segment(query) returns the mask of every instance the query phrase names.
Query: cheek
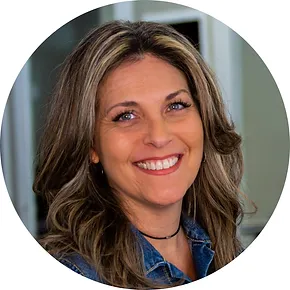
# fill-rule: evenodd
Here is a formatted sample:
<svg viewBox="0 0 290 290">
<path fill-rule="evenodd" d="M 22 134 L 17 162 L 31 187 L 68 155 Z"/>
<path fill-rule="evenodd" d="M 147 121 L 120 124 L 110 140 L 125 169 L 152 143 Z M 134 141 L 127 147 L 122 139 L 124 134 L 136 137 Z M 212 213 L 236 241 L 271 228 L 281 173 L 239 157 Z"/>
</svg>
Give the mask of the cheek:
<svg viewBox="0 0 290 290">
<path fill-rule="evenodd" d="M 204 134 L 203 125 L 201 120 L 199 116 L 198 116 L 193 124 L 195 124 L 193 132 L 194 134 L 194 139 L 197 143 L 202 145 L 203 147 Z"/>
<path fill-rule="evenodd" d="M 201 122 L 200 118 L 194 117 L 194 118 L 182 126 L 178 127 L 182 129 L 181 133 L 184 139 L 184 142 L 190 147 L 198 149 L 200 148 L 203 149 L 204 138 L 204 134 L 202 122 Z"/>
<path fill-rule="evenodd" d="M 108 132 L 102 135 L 103 137 L 100 142 L 100 158 L 104 165 L 109 162 L 116 162 L 115 165 L 116 165 L 120 164 L 118 162 L 126 161 L 129 159 L 132 147 L 132 139 L 125 136 L 125 135 L 112 132 Z"/>
</svg>

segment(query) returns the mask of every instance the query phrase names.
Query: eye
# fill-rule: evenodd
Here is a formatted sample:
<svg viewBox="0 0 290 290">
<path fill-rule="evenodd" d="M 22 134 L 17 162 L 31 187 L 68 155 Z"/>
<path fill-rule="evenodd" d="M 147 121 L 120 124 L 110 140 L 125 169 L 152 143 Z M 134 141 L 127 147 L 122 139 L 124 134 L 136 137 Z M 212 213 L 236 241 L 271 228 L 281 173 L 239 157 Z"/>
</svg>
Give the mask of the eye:
<svg viewBox="0 0 290 290">
<path fill-rule="evenodd" d="M 191 104 L 186 102 L 180 101 L 176 101 L 178 102 L 174 102 L 169 105 L 167 110 L 170 111 L 177 111 L 182 110 L 186 108 L 191 106 Z"/>
<path fill-rule="evenodd" d="M 135 118 L 135 114 L 134 116 L 133 111 L 128 111 L 124 112 L 120 114 L 119 114 L 112 120 L 115 122 L 120 122 L 129 121 Z"/>
</svg>

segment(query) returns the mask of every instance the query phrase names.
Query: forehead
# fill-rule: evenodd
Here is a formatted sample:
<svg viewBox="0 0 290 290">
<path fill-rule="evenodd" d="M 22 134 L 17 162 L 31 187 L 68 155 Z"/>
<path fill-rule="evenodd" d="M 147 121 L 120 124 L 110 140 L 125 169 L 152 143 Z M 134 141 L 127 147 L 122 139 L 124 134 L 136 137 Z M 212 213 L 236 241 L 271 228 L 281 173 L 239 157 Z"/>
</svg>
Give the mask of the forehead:
<svg viewBox="0 0 290 290">
<path fill-rule="evenodd" d="M 180 89 L 188 89 L 188 87 L 186 79 L 182 72 L 167 62 L 152 55 L 145 55 L 142 59 L 132 62 L 125 62 L 123 63 L 108 74 L 102 82 L 99 91 L 99 95 L 101 99 L 101 102 L 108 102 L 116 100 L 124 100 L 130 98 L 138 98 L 138 96 L 144 98 L 151 98 L 157 94 L 163 96 L 171 93 Z"/>
</svg>

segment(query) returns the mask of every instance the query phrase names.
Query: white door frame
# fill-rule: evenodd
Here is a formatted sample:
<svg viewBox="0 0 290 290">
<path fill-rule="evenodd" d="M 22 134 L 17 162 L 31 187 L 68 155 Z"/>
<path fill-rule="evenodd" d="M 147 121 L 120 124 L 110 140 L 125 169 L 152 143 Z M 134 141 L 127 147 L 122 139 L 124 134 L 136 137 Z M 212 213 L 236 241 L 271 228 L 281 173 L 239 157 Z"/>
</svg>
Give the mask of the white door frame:
<svg viewBox="0 0 290 290">
<path fill-rule="evenodd" d="M 29 60 L 24 66 L 18 76 L 11 91 L 4 113 L 2 126 L 2 138 L 1 142 L 3 170 L 8 191 L 14 206 L 23 223 L 32 235 L 36 236 L 37 231 L 36 208 L 36 202 L 34 193 L 32 187 L 34 176 L 33 172 L 34 146 L 32 130 L 32 120 L 33 114 L 32 109 L 31 86 L 31 64 Z"/>
</svg>

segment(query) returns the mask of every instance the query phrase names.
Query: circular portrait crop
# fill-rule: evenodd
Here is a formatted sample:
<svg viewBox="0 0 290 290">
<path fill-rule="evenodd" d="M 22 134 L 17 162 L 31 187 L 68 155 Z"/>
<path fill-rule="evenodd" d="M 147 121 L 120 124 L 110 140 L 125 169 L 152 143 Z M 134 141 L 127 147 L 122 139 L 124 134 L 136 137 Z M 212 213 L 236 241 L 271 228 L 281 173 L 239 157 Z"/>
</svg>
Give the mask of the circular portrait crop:
<svg viewBox="0 0 290 290">
<path fill-rule="evenodd" d="M 63 26 L 44 41 L 27 61 L 14 84 L 5 109 L 2 130 L 1 151 L 5 181 L 13 203 L 23 223 L 44 249 L 58 261 L 76 273 L 102 284 L 131 289 L 151 289 L 172 287 L 191 283 L 214 273 L 238 257 L 257 237 L 271 216 L 279 199 L 285 181 L 289 157 L 289 139 L 286 112 L 277 86 L 266 66 L 253 49 L 238 35 L 227 26 L 208 15 L 188 7 L 161 1 L 129 1 L 102 7 L 82 15 Z"/>
</svg>

